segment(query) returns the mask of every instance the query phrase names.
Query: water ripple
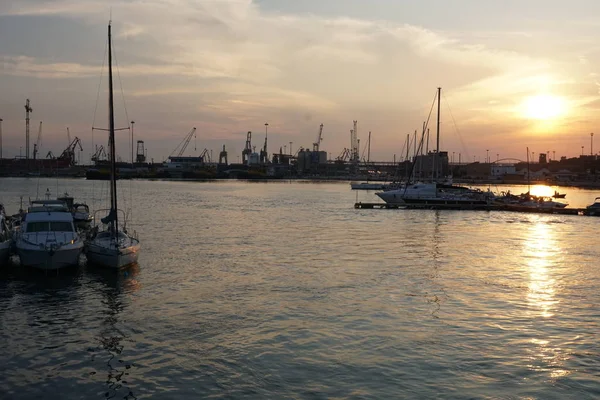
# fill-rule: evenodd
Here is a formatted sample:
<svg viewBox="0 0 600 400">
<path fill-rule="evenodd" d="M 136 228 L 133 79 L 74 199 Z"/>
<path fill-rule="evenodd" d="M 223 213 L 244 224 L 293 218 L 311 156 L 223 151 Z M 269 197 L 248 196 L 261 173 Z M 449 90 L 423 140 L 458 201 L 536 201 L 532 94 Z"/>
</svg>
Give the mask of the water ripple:
<svg viewBox="0 0 600 400">
<path fill-rule="evenodd" d="M 355 195 L 343 184 L 199 182 L 120 182 L 125 193 L 131 188 L 136 203 L 134 227 L 142 237 L 143 249 L 140 265 L 120 273 L 84 268 L 56 277 L 10 269 L 2 272 L 0 283 L 0 357 L 4 365 L 0 388 L 4 398 L 41 398 L 50 393 L 60 393 L 60 398 L 315 398 L 379 398 L 591 399 L 600 397 L 600 354 L 597 347 L 600 324 L 596 233 L 596 220 L 584 217 L 421 210 L 354 210 Z M 18 206 L 18 196 L 36 192 L 37 180 L 1 180 L 4 203 L 10 210 Z M 66 179 L 57 183 L 83 201 L 99 201 L 100 183 Z M 575 200 L 600 196 L 596 192 L 574 191 Z M 374 201 L 372 193 L 360 193 L 361 201 Z M 51 179 L 44 187 L 57 184 Z"/>
</svg>

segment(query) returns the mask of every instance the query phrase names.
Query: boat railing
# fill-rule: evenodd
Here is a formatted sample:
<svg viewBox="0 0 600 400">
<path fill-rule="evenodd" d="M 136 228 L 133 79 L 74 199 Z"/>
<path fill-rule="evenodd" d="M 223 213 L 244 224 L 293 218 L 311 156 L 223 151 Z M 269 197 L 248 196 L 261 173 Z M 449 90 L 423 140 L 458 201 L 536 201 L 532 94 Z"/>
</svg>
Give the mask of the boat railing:
<svg viewBox="0 0 600 400">
<path fill-rule="evenodd" d="M 75 232 L 40 231 L 35 232 L 35 241 L 28 240 L 32 232 L 25 232 L 21 231 L 18 237 L 18 241 L 19 240 L 29 245 L 36 246 L 40 247 L 46 250 L 57 250 L 63 246 L 68 244 L 72 244 L 79 240 L 79 235 Z M 59 243 L 59 239 L 57 233 L 63 234 L 63 241 Z M 67 240 L 67 233 L 73 234 L 73 238 L 71 240 Z M 41 233 L 45 235 L 43 244 L 41 241 L 40 237 Z M 52 233 L 53 239 L 49 239 L 50 233 Z M 55 242 L 56 246 L 52 246 Z M 50 243 L 50 246 L 47 245 Z"/>
<path fill-rule="evenodd" d="M 107 215 L 110 213 L 110 209 L 99 209 L 94 212 L 92 220 L 93 220 L 93 225 L 91 228 L 91 235 L 94 235 L 94 232 L 98 232 L 100 230 L 100 226 L 104 226 L 109 225 L 102 222 L 102 218 L 98 218 L 98 215 Z M 127 230 L 127 224 L 128 218 L 124 211 L 118 208 L 117 212 L 119 215 L 119 224 L 121 229 L 124 233 L 128 233 Z"/>
</svg>

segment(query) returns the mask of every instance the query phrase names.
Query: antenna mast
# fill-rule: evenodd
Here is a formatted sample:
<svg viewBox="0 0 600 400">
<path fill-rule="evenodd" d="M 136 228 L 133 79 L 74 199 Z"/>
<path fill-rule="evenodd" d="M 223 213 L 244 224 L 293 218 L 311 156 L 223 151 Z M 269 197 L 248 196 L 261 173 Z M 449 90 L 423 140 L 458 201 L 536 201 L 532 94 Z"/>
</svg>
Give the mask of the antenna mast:
<svg viewBox="0 0 600 400">
<path fill-rule="evenodd" d="M 351 132 L 351 161 L 356 162 L 358 162 L 360 158 L 358 141 L 357 120 L 353 120 L 353 129 Z"/>
<path fill-rule="evenodd" d="M 30 132 L 30 113 L 32 112 L 32 108 L 30 106 L 30 100 L 26 99 L 25 109 L 26 111 L 26 160 L 29 160 L 29 152 Z"/>
<path fill-rule="evenodd" d="M 371 141 L 371 131 L 369 131 L 368 142 L 368 147 L 367 162 L 370 162 L 370 157 Z"/>
<path fill-rule="evenodd" d="M 2 123 L 3 119 L 1 117 L 0 119 L 0 162 L 2 159 Z"/>
</svg>

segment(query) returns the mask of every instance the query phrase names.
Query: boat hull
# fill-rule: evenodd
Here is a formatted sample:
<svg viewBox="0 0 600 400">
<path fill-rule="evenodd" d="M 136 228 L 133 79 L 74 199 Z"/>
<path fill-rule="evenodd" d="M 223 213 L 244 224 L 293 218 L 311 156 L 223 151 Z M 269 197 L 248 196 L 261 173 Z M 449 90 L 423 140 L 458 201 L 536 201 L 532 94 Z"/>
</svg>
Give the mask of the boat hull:
<svg viewBox="0 0 600 400">
<path fill-rule="evenodd" d="M 119 246 L 119 247 L 103 245 L 103 243 L 96 244 L 92 243 L 88 243 L 86 250 L 86 257 L 89 264 L 112 269 L 119 269 L 135 263 L 137 264 L 140 247 L 138 240 L 132 240 L 131 244 L 127 246 Z"/>
<path fill-rule="evenodd" d="M 379 192 L 375 194 L 379 197 L 384 201 L 389 204 L 405 205 L 406 204 L 404 200 L 402 195 L 398 194 L 393 191 L 389 191 L 391 192 Z"/>
<path fill-rule="evenodd" d="M 466 209 L 470 210 L 479 209 L 490 209 L 490 204 L 486 200 L 470 199 L 434 198 L 425 198 L 421 199 L 404 199 L 405 206 L 409 208 L 428 208 L 451 209 Z"/>
<path fill-rule="evenodd" d="M 75 217 L 74 220 L 75 226 L 78 228 L 84 229 L 89 227 L 92 221 L 92 219 L 91 217 L 85 218 L 79 218 Z"/>
<path fill-rule="evenodd" d="M 3 242 L 0 242 L 0 266 L 2 266 L 8 264 L 10 252 L 10 247 L 11 241 L 7 240 Z"/>
<path fill-rule="evenodd" d="M 386 184 L 382 183 L 351 183 L 351 189 L 354 190 L 383 190 L 386 188 Z"/>
<path fill-rule="evenodd" d="M 83 248 L 83 243 L 70 245 L 68 248 L 61 248 L 53 251 L 51 250 L 37 248 L 30 246 L 19 246 L 17 243 L 17 253 L 19 257 L 21 265 L 42 270 L 55 270 L 79 265 L 79 258 Z"/>
</svg>

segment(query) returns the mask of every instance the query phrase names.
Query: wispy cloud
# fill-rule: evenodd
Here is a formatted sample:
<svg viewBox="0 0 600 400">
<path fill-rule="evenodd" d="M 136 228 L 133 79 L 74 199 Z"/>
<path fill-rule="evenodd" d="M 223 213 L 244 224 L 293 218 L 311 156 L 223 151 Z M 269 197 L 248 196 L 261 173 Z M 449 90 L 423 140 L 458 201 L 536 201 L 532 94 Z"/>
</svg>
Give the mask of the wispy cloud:
<svg viewBox="0 0 600 400">
<path fill-rule="evenodd" d="M 587 41 L 570 60 L 558 60 L 551 50 L 526 51 L 528 41 L 539 39 L 531 32 L 512 28 L 506 31 L 458 32 L 431 29 L 406 22 L 322 16 L 311 14 L 294 15 L 262 9 L 252 0 L 200 1 L 168 0 L 87 0 L 83 2 L 71 0 L 9 0 L 0 3 L 0 18 L 37 16 L 78 21 L 98 32 L 112 13 L 120 74 L 130 82 L 129 93 L 139 101 L 158 96 L 171 99 L 174 108 L 180 105 L 179 96 L 195 104 L 183 120 L 190 120 L 200 107 L 221 116 L 224 124 L 234 120 L 258 124 L 269 115 L 320 114 L 334 126 L 333 140 L 346 141 L 346 123 L 354 119 L 372 120 L 375 129 L 395 133 L 398 129 L 408 131 L 418 127 L 436 86 L 448 88 L 455 106 L 471 113 L 456 114 L 478 127 L 514 116 L 513 110 L 523 95 L 546 88 L 562 88 L 574 97 L 597 85 L 594 64 L 600 57 L 591 50 Z M 100 75 L 101 67 L 79 59 L 76 53 L 67 61 L 10 52 L 2 54 L 0 48 L 1 75 L 36 78 L 40 80 L 67 79 L 91 80 Z M 596 96 L 585 96 L 585 104 L 593 104 Z M 101 49 L 102 37 L 89 44 Z M 404 119 L 389 117 L 395 115 L 409 116 Z M 574 76 L 574 63 L 580 66 Z"/>
</svg>

